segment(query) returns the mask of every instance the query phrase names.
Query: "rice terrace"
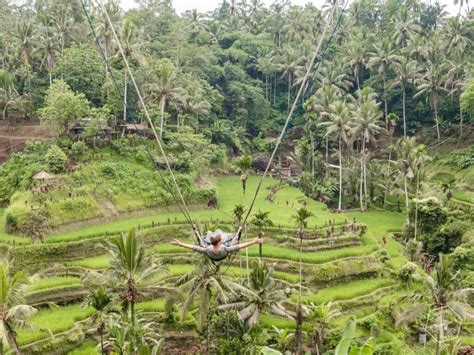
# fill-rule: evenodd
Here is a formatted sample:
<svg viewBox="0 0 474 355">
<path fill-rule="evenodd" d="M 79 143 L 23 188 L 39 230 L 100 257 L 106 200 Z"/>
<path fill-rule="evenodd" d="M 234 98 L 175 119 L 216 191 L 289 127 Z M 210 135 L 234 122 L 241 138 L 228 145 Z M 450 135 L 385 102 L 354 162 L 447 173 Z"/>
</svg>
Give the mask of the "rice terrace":
<svg viewBox="0 0 474 355">
<path fill-rule="evenodd" d="M 168 0 L 132 1 L 123 0 L 17 1 L 0 1 L 0 349 L 0 354 L 334 354 L 339 355 L 474 354 L 474 12 L 466 1 L 378 0 L 331 1 L 249 0 L 205 0 L 186 3 Z"/>
</svg>

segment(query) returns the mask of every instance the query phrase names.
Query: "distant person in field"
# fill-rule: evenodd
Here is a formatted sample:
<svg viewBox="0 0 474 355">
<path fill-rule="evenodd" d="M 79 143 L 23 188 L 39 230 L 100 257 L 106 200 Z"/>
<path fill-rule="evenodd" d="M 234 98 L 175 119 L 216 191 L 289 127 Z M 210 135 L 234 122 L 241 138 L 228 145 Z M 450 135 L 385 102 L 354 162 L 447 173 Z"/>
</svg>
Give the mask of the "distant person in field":
<svg viewBox="0 0 474 355">
<path fill-rule="evenodd" d="M 220 230 L 215 230 L 217 231 L 207 233 L 204 241 L 204 245 L 193 245 L 184 243 L 176 239 L 171 242 L 174 245 L 193 250 L 194 251 L 205 255 L 214 261 L 221 261 L 227 257 L 231 253 L 238 250 L 243 249 L 255 244 L 263 243 L 263 238 L 256 238 L 251 241 L 243 243 L 239 243 L 238 233 L 234 234 L 227 234 Z"/>
<path fill-rule="evenodd" d="M 247 179 L 248 178 L 246 174 L 244 172 L 241 176 L 242 187 L 243 191 L 243 195 L 245 195 L 246 191 Z"/>
</svg>

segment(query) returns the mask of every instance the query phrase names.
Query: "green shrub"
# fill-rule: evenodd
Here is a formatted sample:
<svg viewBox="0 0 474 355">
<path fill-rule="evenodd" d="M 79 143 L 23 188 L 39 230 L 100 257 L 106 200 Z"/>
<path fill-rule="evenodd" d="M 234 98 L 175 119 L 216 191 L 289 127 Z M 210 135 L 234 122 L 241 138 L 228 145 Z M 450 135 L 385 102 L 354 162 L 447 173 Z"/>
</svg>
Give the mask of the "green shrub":
<svg viewBox="0 0 474 355">
<path fill-rule="evenodd" d="M 86 144 L 85 143 L 81 141 L 76 141 L 78 142 L 74 142 L 71 147 L 71 153 L 76 157 L 81 157 L 85 152 L 87 148 Z"/>
<path fill-rule="evenodd" d="M 65 165 L 67 161 L 67 157 L 65 153 L 58 146 L 54 145 L 47 150 L 45 157 L 45 160 L 50 170 L 54 173 L 59 173 L 63 171 L 64 171 Z"/>
</svg>

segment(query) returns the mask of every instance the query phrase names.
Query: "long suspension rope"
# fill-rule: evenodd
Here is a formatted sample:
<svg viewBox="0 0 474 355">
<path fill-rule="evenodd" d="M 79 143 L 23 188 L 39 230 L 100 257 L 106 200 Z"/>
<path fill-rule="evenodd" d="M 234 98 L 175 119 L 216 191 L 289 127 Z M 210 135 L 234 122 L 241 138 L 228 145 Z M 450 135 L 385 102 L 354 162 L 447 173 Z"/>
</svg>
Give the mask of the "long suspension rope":
<svg viewBox="0 0 474 355">
<path fill-rule="evenodd" d="M 164 183 L 165 187 L 173 198 L 188 222 L 192 227 L 200 244 L 202 244 L 202 239 L 192 219 L 185 201 L 169 163 L 168 159 L 164 151 L 163 147 L 148 113 L 142 97 L 139 91 L 137 91 L 141 103 L 154 134 L 163 157 L 165 161 L 166 168 L 170 173 L 171 179 L 174 185 L 181 203 L 180 202 L 171 188 L 167 179 L 162 174 L 157 163 L 148 148 L 142 137 L 140 135 L 140 141 L 144 146 L 148 154 Z M 122 96 L 117 83 L 108 63 L 108 60 L 103 49 L 93 26 L 92 21 L 84 1 L 82 0 L 82 7 L 89 24 L 91 31 L 95 38 L 96 43 L 99 48 L 102 58 L 106 64 L 106 67 L 110 75 L 116 91 L 119 97 L 122 98 L 125 108 L 129 108 L 125 100 Z M 100 3 L 102 10 L 106 16 L 107 20 L 121 51 L 121 54 L 124 59 L 125 64 L 136 90 L 138 89 L 135 79 L 132 74 L 124 53 L 112 24 L 106 8 L 101 1 Z M 130 119 L 130 108 L 127 111 L 127 115 Z M 136 126 L 135 119 L 131 122 Z"/>
<path fill-rule="evenodd" d="M 296 108 L 299 99 L 305 90 L 308 79 L 325 38 L 325 36 L 335 15 L 337 8 L 337 4 L 335 4 L 332 11 L 330 18 L 325 27 L 309 64 L 291 108 L 287 116 L 285 123 L 277 141 L 268 163 L 263 174 L 259 180 L 257 187 L 249 208 L 243 220 L 241 227 L 239 228 L 239 232 L 248 219 L 254 206 L 264 180 L 267 175 L 275 157 L 277 151 L 282 141 L 288 127 L 289 123 Z M 321 56 L 320 60 L 318 61 L 314 70 L 316 71 L 323 60 L 326 52 L 339 25 L 348 2 L 348 0 L 346 0 L 345 4 L 340 14 Z"/>
<path fill-rule="evenodd" d="M 174 174 L 171 168 L 170 164 L 163 147 L 159 136 L 149 114 L 148 110 L 134 76 L 129 65 L 128 60 L 125 54 L 122 46 L 106 8 L 104 5 L 102 0 L 98 0 L 98 4 L 99 3 L 105 15 L 122 57 L 127 70 L 131 79 L 136 92 L 139 98 L 140 103 L 144 111 L 146 117 L 151 128 L 159 148 L 176 189 L 176 190 L 183 205 L 184 209 L 189 217 L 191 219 L 188 207 L 187 206 Z"/>
<path fill-rule="evenodd" d="M 108 62 L 108 59 L 102 46 L 99 40 L 95 30 L 92 24 L 92 20 L 86 6 L 84 0 L 81 1 L 83 10 L 96 43 L 102 58 L 106 65 L 106 69 L 109 75 L 117 96 L 123 103 L 126 110 L 127 116 L 128 121 L 131 122 L 137 129 L 137 124 L 134 118 L 131 113 L 131 110 L 129 106 L 121 92 L 114 74 Z M 183 214 L 188 223 L 192 226 L 194 226 L 193 222 L 183 209 L 173 190 L 173 188 L 169 185 L 169 181 L 164 177 L 159 166 L 146 143 L 141 135 L 138 135 L 139 139 L 141 143 L 144 147 L 147 154 L 152 162 L 155 169 L 160 176 L 163 182 L 165 189 L 172 197 L 179 209 Z"/>
</svg>

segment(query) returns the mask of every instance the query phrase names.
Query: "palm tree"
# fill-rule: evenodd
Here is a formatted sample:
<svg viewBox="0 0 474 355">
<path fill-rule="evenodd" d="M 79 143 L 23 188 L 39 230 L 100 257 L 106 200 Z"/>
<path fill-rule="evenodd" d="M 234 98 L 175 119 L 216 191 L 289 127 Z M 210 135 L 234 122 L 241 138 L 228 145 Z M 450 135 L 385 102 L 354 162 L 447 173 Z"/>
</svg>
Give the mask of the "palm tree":
<svg viewBox="0 0 474 355">
<path fill-rule="evenodd" d="M 396 325 L 409 324 L 429 309 L 432 309 L 436 314 L 438 335 L 436 341 L 436 355 L 441 354 L 441 344 L 443 344 L 445 334 L 445 330 L 447 326 L 445 322 L 445 313 L 449 312 L 459 319 L 464 320 L 474 320 L 474 311 L 467 301 L 465 302 L 464 297 L 473 289 L 465 289 L 459 288 L 460 274 L 460 270 L 454 271 L 453 259 L 441 254 L 438 261 L 435 265 L 435 277 L 425 275 L 423 279 L 426 285 L 429 287 L 431 299 L 426 299 L 423 294 L 419 303 L 396 317 Z M 420 298 L 417 294 L 415 299 Z"/>
<path fill-rule="evenodd" d="M 258 210 L 253 216 L 252 221 L 251 219 L 251 224 L 258 228 L 258 231 L 259 235 L 263 235 L 263 229 L 266 227 L 270 227 L 274 225 L 272 221 L 269 217 L 270 211 L 264 211 Z"/>
<path fill-rule="evenodd" d="M 436 125 L 437 137 L 439 142 L 441 138 L 439 125 L 438 108 L 438 102 L 440 94 L 447 91 L 444 86 L 445 82 L 444 59 L 441 55 L 436 61 L 429 61 L 428 66 L 425 72 L 417 81 L 417 92 L 414 96 L 414 98 L 424 95 L 428 95 L 430 106 L 434 112 L 434 116 Z"/>
<path fill-rule="evenodd" d="M 367 35 L 366 31 L 362 29 L 350 37 L 348 45 L 346 47 L 346 61 L 348 62 L 352 69 L 358 90 L 360 90 L 360 74 L 365 64 L 367 56 Z"/>
<path fill-rule="evenodd" d="M 298 224 L 298 231 L 300 239 L 300 256 L 299 279 L 299 294 L 297 314 L 296 320 L 297 322 L 295 334 L 297 343 L 297 353 L 300 354 L 302 349 L 302 330 L 303 312 L 301 304 L 302 286 L 303 279 L 302 264 L 302 246 L 304 235 L 304 231 L 307 226 L 307 222 L 308 218 L 314 216 L 313 213 L 304 207 L 300 207 L 292 217 Z"/>
<path fill-rule="evenodd" d="M 333 305 L 331 301 L 327 303 L 323 303 L 319 305 L 315 305 L 314 303 L 310 303 L 306 309 L 307 316 L 312 325 L 313 329 L 313 339 L 317 355 L 319 355 L 321 351 L 321 348 L 324 344 L 326 339 L 327 333 L 327 329 L 332 320 L 333 320 L 341 314 Z"/>
<path fill-rule="evenodd" d="M 387 39 L 383 39 L 381 42 L 374 45 L 367 64 L 369 68 L 377 68 L 377 73 L 382 77 L 383 83 L 384 116 L 386 123 L 386 129 L 388 129 L 388 105 L 386 93 L 387 93 L 387 75 L 389 67 L 394 64 L 399 62 L 399 57 L 396 53 L 391 41 Z"/>
<path fill-rule="evenodd" d="M 4 345 L 8 344 L 12 351 L 16 354 L 20 354 L 20 350 L 16 338 L 15 327 L 24 327 L 29 324 L 24 320 L 36 313 L 36 309 L 28 305 L 24 304 L 24 297 L 26 293 L 29 281 L 25 274 L 21 272 L 17 272 L 12 275 L 10 262 L 3 260 L 0 263 L 0 349 L 0 353 L 4 354 Z"/>
<path fill-rule="evenodd" d="M 101 11 L 96 17 L 97 24 L 95 30 L 100 40 L 102 41 L 104 50 L 106 65 L 105 70 L 108 75 L 108 58 L 112 55 L 113 37 L 113 30 L 109 22 L 107 17 Z M 109 0 L 103 4 L 106 9 L 113 26 L 116 27 L 119 21 L 121 9 L 119 3 L 115 0 Z"/>
<path fill-rule="evenodd" d="M 463 91 L 467 81 L 467 74 L 466 70 L 465 61 L 464 51 L 460 50 L 456 50 L 451 56 L 451 59 L 447 60 L 446 63 L 447 69 L 445 85 L 446 89 L 449 90 L 450 95 L 458 94 Z M 463 114 L 462 105 L 459 105 L 460 125 L 459 127 L 460 129 L 459 139 L 462 139 L 463 135 Z"/>
<path fill-rule="evenodd" d="M 301 60 L 297 53 L 295 49 L 289 46 L 288 46 L 283 50 L 283 54 L 280 58 L 278 68 L 282 73 L 281 77 L 287 77 L 288 84 L 287 101 L 288 111 L 290 110 L 291 90 L 293 82 L 294 75 L 301 65 Z"/>
<path fill-rule="evenodd" d="M 74 25 L 75 21 L 74 14 L 73 16 L 73 11 L 70 4 L 66 2 L 67 3 L 60 3 L 57 8 L 52 17 L 54 23 L 57 28 L 60 38 L 60 42 L 61 56 L 63 56 L 64 51 L 66 44 L 69 39 L 71 35 L 71 31 Z"/>
<path fill-rule="evenodd" d="M 407 134 L 406 123 L 406 91 L 409 85 L 413 84 L 418 75 L 418 70 L 416 62 L 412 61 L 405 57 L 402 57 L 401 61 L 395 64 L 395 69 L 396 77 L 392 81 L 388 89 L 392 89 L 396 87 L 400 87 L 402 91 L 402 106 L 403 124 L 404 138 Z"/>
<path fill-rule="evenodd" d="M 184 104 L 185 100 L 185 95 L 182 88 L 177 81 L 177 76 L 176 69 L 169 59 L 164 59 L 159 62 L 159 64 L 152 67 L 153 81 L 148 86 L 149 96 L 152 101 L 159 101 L 159 106 L 161 115 L 160 118 L 160 136 L 161 138 L 164 130 L 164 114 L 167 106 L 172 103 L 176 105 Z"/>
<path fill-rule="evenodd" d="M 320 125 L 326 127 L 326 137 L 335 133 L 338 144 L 339 166 L 338 165 L 339 173 L 339 196 L 338 209 L 342 212 L 342 196 L 343 192 L 342 188 L 343 166 L 342 154 L 343 152 L 343 147 L 349 140 L 349 134 L 351 127 L 351 118 L 346 102 L 339 100 L 332 105 L 330 116 L 330 121 L 320 123 Z"/>
<path fill-rule="evenodd" d="M 109 252 L 111 257 L 110 280 L 113 280 L 115 285 L 119 284 L 120 296 L 124 310 L 130 320 L 132 336 L 134 339 L 134 326 L 136 322 L 135 305 L 141 297 L 141 287 L 144 282 L 155 276 L 162 271 L 155 263 L 153 263 L 150 257 L 145 255 L 145 248 L 141 240 L 136 236 L 135 229 L 131 229 L 127 234 L 122 234 L 111 238 L 109 244 Z"/>
<path fill-rule="evenodd" d="M 199 259 L 195 268 L 191 271 L 179 278 L 176 285 L 181 293 L 187 295 L 182 305 L 182 320 L 189 311 L 196 297 L 199 297 L 198 318 L 196 322 L 197 330 L 201 332 L 205 331 L 207 336 L 207 348 L 209 348 L 211 333 L 210 321 L 212 316 L 211 305 L 214 298 L 220 304 L 228 304 L 230 301 L 230 296 L 240 294 L 247 295 L 249 291 L 244 287 L 236 283 L 229 277 L 219 273 L 218 267 L 215 267 L 207 257 L 204 257 Z"/>
<path fill-rule="evenodd" d="M 403 48 L 403 52 L 411 58 L 416 61 L 419 62 L 427 58 L 428 54 L 427 44 L 425 39 L 421 34 L 417 34 L 409 40 L 408 45 L 407 47 Z"/>
<path fill-rule="evenodd" d="M 401 138 L 397 141 L 396 145 L 396 149 L 398 154 L 398 160 L 399 170 L 403 178 L 404 184 L 405 203 L 407 210 L 409 204 L 408 185 L 408 181 L 414 178 L 414 166 L 417 150 L 416 137 L 411 137 L 409 138 Z"/>
<path fill-rule="evenodd" d="M 306 208 L 304 207 L 300 207 L 302 208 L 297 209 L 295 214 L 291 218 L 294 219 L 298 226 L 299 235 L 301 241 L 304 237 L 304 231 L 307 227 L 307 219 L 314 216 L 314 214 Z"/>
<path fill-rule="evenodd" d="M 441 184 L 441 188 L 446 195 L 448 202 L 452 197 L 452 191 L 456 186 L 456 181 L 454 178 L 448 179 L 450 180 L 445 181 Z"/>
<path fill-rule="evenodd" d="M 354 125 L 352 129 L 352 133 L 354 137 L 359 137 L 361 141 L 361 173 L 360 196 L 361 210 L 364 211 L 366 207 L 363 202 L 363 195 L 362 190 L 365 190 L 365 197 L 367 200 L 366 148 L 366 144 L 370 144 L 384 130 L 379 124 L 379 119 L 381 118 L 382 114 L 379 108 L 379 104 L 375 101 L 375 94 L 369 90 L 363 90 L 362 92 L 358 90 L 358 99 L 355 104 L 353 112 L 354 118 Z"/>
<path fill-rule="evenodd" d="M 316 112 L 320 116 L 322 120 L 328 121 L 330 118 L 330 114 L 334 106 L 334 102 L 342 95 L 336 86 L 332 85 L 325 85 L 318 89 L 315 95 L 310 98 L 306 103 L 305 107 L 306 111 Z M 325 152 L 326 174 L 326 178 L 328 178 L 329 154 L 329 137 L 330 136 L 326 135 L 325 140 Z"/>
<path fill-rule="evenodd" d="M 263 229 L 266 227 L 270 227 L 274 225 L 272 221 L 269 217 L 270 211 L 264 211 L 258 210 L 253 216 L 252 221 L 251 219 L 251 224 L 258 228 L 258 234 L 261 238 L 263 235 Z M 259 244 L 259 252 L 260 258 L 262 255 L 262 244 Z"/>
<path fill-rule="evenodd" d="M 409 16 L 409 12 L 407 8 L 406 8 L 401 11 L 399 21 L 396 23 L 395 28 L 393 35 L 393 39 L 397 45 L 403 48 L 407 46 L 408 42 L 418 34 L 421 30 L 420 26 L 416 23 L 414 18 Z"/>
<path fill-rule="evenodd" d="M 240 204 L 236 204 L 238 205 L 235 205 L 233 210 L 232 211 L 232 215 L 233 213 L 235 223 L 238 228 L 241 225 L 243 216 L 246 210 L 244 205 Z"/>
<path fill-rule="evenodd" d="M 314 114 L 310 113 L 305 115 L 306 121 L 306 123 L 304 127 L 306 132 L 308 133 L 310 139 L 311 149 L 311 175 L 314 179 L 315 175 L 315 143 L 316 133 L 319 121 L 319 117 Z"/>
<path fill-rule="evenodd" d="M 0 69 L 0 102 L 3 106 L 2 119 L 7 122 L 7 129 L 9 137 L 9 141 L 10 149 L 11 153 L 14 153 L 14 148 L 11 135 L 10 124 L 10 120 L 8 114 L 8 110 L 12 107 L 21 107 L 24 99 L 28 97 L 28 94 L 19 94 L 15 87 L 14 83 L 14 79 L 13 75 L 4 69 Z"/>
<path fill-rule="evenodd" d="M 444 42 L 442 46 L 448 54 L 452 54 L 456 50 L 464 50 L 468 45 L 472 44 L 472 40 L 469 35 L 470 31 L 468 26 L 465 21 L 458 17 L 453 17 L 449 19 L 449 20 L 444 29 Z"/>
<path fill-rule="evenodd" d="M 39 36 L 39 42 L 41 45 L 41 49 L 43 53 L 42 58 L 40 69 L 46 66 L 48 72 L 50 87 L 52 84 L 52 70 L 56 63 L 56 58 L 58 47 L 58 43 L 59 39 L 58 35 L 50 25 L 52 21 L 49 17 L 46 17 L 43 22 L 42 30 Z"/>
<path fill-rule="evenodd" d="M 227 304 L 217 307 L 222 310 L 233 309 L 237 309 L 240 318 L 244 321 L 247 326 L 252 327 L 259 323 L 261 314 L 268 313 L 289 318 L 292 318 L 292 316 L 282 303 L 287 297 L 284 291 L 276 285 L 272 277 L 273 269 L 267 266 L 265 262 L 260 259 L 256 259 L 250 277 L 251 282 L 249 290 L 244 295 L 244 300 Z"/>
<path fill-rule="evenodd" d="M 17 23 L 16 28 L 16 34 L 19 44 L 18 43 L 19 53 L 19 58 L 21 64 L 27 67 L 30 65 L 30 61 L 34 50 L 34 30 L 33 23 L 29 20 L 23 19 Z"/>
<path fill-rule="evenodd" d="M 135 22 L 127 19 L 122 22 L 122 26 L 120 28 L 120 37 L 124 55 L 127 61 L 134 60 L 143 65 L 146 61 L 147 55 L 143 50 L 143 46 L 141 30 L 136 26 Z M 128 70 L 124 69 L 124 97 L 123 120 L 126 121 L 127 119 L 127 103 L 128 99 L 127 95 L 128 91 Z"/>
<path fill-rule="evenodd" d="M 93 307 L 95 311 L 92 317 L 93 322 L 97 327 L 97 332 L 100 337 L 101 353 L 105 355 L 104 341 L 103 337 L 106 330 L 106 326 L 107 316 L 111 310 L 112 303 L 112 299 L 108 295 L 105 289 L 100 287 L 91 291 L 89 295 L 86 300 L 87 301 L 87 305 Z"/>
</svg>

